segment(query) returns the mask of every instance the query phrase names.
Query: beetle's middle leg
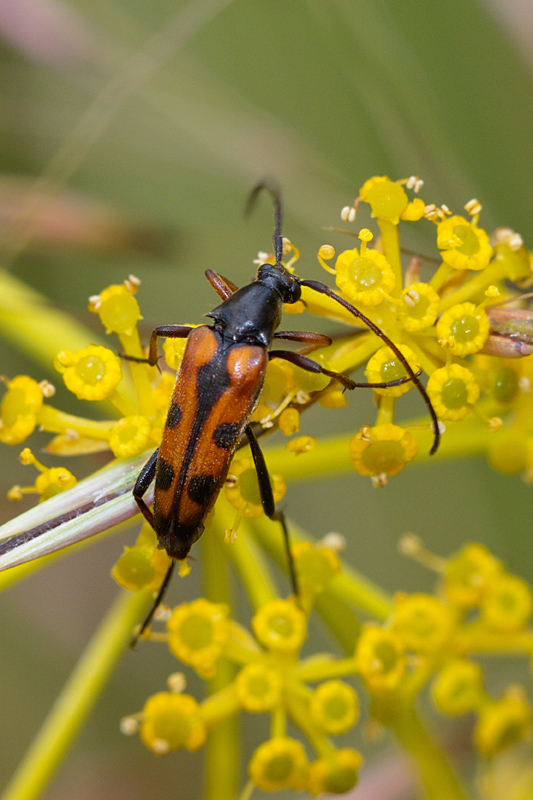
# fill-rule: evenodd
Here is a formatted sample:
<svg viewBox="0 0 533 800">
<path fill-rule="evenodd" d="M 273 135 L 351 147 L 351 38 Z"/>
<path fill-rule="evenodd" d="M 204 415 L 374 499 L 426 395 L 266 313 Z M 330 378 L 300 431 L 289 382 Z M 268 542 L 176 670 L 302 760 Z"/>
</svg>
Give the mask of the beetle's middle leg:
<svg viewBox="0 0 533 800">
<path fill-rule="evenodd" d="M 287 556 L 290 578 L 293 591 L 296 596 L 299 596 L 298 584 L 293 556 L 290 547 L 290 538 L 285 516 L 282 511 L 276 511 L 274 499 L 267 466 L 263 454 L 256 437 L 249 425 L 244 429 L 249 442 L 254 463 L 257 474 L 262 506 L 265 513 L 271 520 L 279 522 L 282 528 L 285 547 Z"/>
<path fill-rule="evenodd" d="M 194 328 L 188 325 L 169 325 L 157 327 L 153 330 L 150 338 L 149 353 L 148 358 L 129 355 L 120 352 L 120 356 L 123 360 L 132 361 L 138 363 L 147 363 L 151 366 L 156 366 L 159 360 L 158 351 L 158 338 L 186 338 Z"/>
</svg>

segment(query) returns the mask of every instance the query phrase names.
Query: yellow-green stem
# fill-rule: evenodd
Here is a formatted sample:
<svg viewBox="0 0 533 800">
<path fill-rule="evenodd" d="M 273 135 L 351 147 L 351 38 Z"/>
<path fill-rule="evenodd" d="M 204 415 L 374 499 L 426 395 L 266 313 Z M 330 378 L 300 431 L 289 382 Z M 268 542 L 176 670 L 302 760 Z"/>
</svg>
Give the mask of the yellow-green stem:
<svg viewBox="0 0 533 800">
<path fill-rule="evenodd" d="M 91 640 L 10 782 L 1 796 L 1 800 L 32 800 L 40 795 L 68 750 L 107 682 L 116 664 L 129 644 L 134 626 L 144 614 L 152 601 L 152 593 L 146 590 L 138 593 L 121 592 L 101 625 Z"/>
<path fill-rule="evenodd" d="M 388 720 L 387 724 L 392 730 L 405 750 L 409 754 L 415 765 L 424 787 L 426 800 L 468 800 L 468 797 L 452 769 L 446 757 L 442 751 L 431 738 L 412 707 L 405 706 Z"/>
</svg>

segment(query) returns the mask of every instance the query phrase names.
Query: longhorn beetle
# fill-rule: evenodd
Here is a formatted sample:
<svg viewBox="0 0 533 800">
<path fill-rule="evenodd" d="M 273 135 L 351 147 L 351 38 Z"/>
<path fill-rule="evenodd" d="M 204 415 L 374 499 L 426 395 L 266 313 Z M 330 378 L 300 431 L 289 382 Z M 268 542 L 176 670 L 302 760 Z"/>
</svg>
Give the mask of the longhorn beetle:
<svg viewBox="0 0 533 800">
<path fill-rule="evenodd" d="M 282 265 L 282 207 L 279 189 L 263 181 L 255 187 L 249 198 L 248 211 L 261 190 L 271 193 L 275 209 L 274 251 L 276 263 L 259 265 L 255 280 L 239 289 L 229 280 L 211 270 L 206 271 L 206 277 L 223 302 L 206 315 L 214 321 L 212 326 L 169 325 L 156 328 L 151 334 L 148 359 L 143 359 L 153 366 L 158 363 L 158 338 L 188 338 L 173 392 L 161 444 L 141 471 L 132 492 L 142 514 L 156 532 L 159 548 L 166 550 L 172 560 L 151 611 L 138 636 L 147 628 L 167 588 L 176 561 L 184 560 L 204 529 L 204 521 L 225 482 L 231 460 L 243 434 L 247 437 L 257 473 L 262 505 L 266 516 L 280 523 L 283 532 L 293 592 L 298 593 L 296 575 L 289 545 L 289 535 L 283 512 L 276 511 L 266 462 L 250 424 L 250 418 L 259 400 L 269 359 L 281 358 L 307 371 L 324 374 L 336 380 L 347 390 L 359 387 L 384 388 L 412 380 L 424 398 L 433 420 L 434 438 L 431 454 L 437 450 L 440 435 L 437 418 L 425 389 L 399 349 L 371 320 L 326 285 L 317 281 L 300 279 Z M 328 370 L 303 354 L 285 350 L 269 350 L 272 341 L 280 339 L 321 347 L 332 343 L 329 337 L 313 332 L 277 331 L 282 315 L 283 303 L 294 304 L 300 299 L 302 287 L 307 287 L 336 301 L 384 341 L 404 366 L 407 375 L 401 379 L 380 383 L 356 383 L 344 375 Z M 155 476 L 155 491 L 153 512 L 142 498 Z"/>
</svg>

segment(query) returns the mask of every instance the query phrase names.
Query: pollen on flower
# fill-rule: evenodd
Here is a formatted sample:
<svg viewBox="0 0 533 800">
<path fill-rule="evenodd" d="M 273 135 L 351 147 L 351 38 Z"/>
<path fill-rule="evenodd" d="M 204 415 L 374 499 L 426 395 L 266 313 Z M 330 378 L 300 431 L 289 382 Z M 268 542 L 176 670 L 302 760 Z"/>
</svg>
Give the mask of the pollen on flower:
<svg viewBox="0 0 533 800">
<path fill-rule="evenodd" d="M 304 788 L 308 766 L 304 746 L 298 741 L 288 737 L 275 737 L 259 746 L 253 754 L 248 766 L 249 775 L 251 780 L 257 787 L 266 791 L 275 791 L 283 788 L 300 789 Z"/>
<path fill-rule="evenodd" d="M 387 382 L 400 379 L 407 376 L 405 368 L 397 356 L 385 345 L 378 350 L 369 360 L 365 369 L 365 376 L 370 383 Z M 395 386 L 375 389 L 376 393 L 393 397 L 398 397 L 409 391 L 414 384 L 410 381 Z M 415 373 L 419 370 L 420 366 L 413 350 L 408 345 L 400 344 L 398 348 Z"/>
<path fill-rule="evenodd" d="M 389 423 L 372 427 L 364 426 L 350 442 L 350 454 L 354 467 L 359 474 L 371 476 L 393 476 L 402 470 L 409 461 L 413 459 L 418 451 L 418 445 L 415 438 L 409 431 Z"/>
<path fill-rule="evenodd" d="M 58 371 L 62 372 L 65 385 L 80 399 L 95 401 L 104 399 L 113 394 L 122 377 L 120 358 L 106 347 L 90 345 L 74 353 L 67 351 L 62 351 L 56 356 L 55 365 Z"/>
</svg>

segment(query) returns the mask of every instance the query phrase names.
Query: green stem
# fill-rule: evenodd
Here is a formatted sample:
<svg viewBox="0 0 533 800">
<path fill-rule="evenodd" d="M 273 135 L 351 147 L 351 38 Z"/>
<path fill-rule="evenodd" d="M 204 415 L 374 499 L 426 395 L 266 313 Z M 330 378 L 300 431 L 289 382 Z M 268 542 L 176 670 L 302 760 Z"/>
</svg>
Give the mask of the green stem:
<svg viewBox="0 0 533 800">
<path fill-rule="evenodd" d="M 207 746 L 204 785 L 204 800 L 232 800 L 236 797 L 239 778 L 241 756 L 238 717 L 233 713 L 218 722 L 210 731 Z M 210 536 L 202 538 L 202 564 L 206 596 L 217 602 L 224 602 L 231 606 L 231 595 L 222 550 L 223 545 L 219 537 Z M 208 693 L 210 698 L 224 691 L 231 683 L 235 676 L 235 668 L 228 659 L 222 658 L 217 665 L 216 673 L 209 682 Z"/>
<path fill-rule="evenodd" d="M 68 750 L 107 682 L 123 652 L 128 647 L 134 626 L 147 610 L 152 600 L 152 593 L 147 591 L 137 593 L 121 592 L 100 627 L 91 640 L 10 782 L 1 796 L 1 800 L 32 800 L 40 795 Z"/>
<path fill-rule="evenodd" d="M 431 738 L 412 707 L 404 706 L 399 712 L 392 715 L 386 723 L 395 734 L 401 744 L 414 762 L 423 784 L 427 800 L 469 800 L 465 792 L 444 754 Z"/>
</svg>

